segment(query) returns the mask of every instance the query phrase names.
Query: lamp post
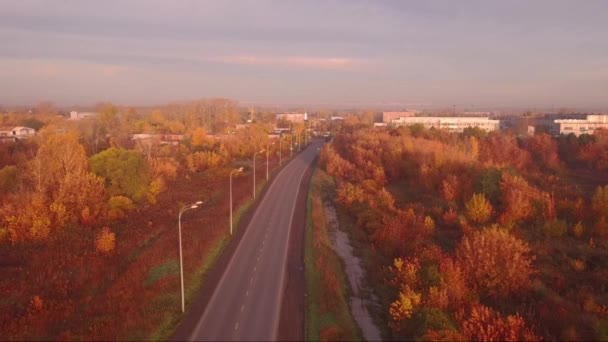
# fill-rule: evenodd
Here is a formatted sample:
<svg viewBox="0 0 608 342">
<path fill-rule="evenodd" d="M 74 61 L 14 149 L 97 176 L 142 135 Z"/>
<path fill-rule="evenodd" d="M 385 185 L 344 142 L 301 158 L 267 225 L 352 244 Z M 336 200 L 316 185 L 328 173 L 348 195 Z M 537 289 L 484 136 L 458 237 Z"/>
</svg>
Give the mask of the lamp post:
<svg viewBox="0 0 608 342">
<path fill-rule="evenodd" d="M 260 151 L 254 153 L 253 160 L 253 197 L 255 200 L 256 188 L 256 178 L 255 174 L 256 174 L 255 162 L 255 158 L 257 154 L 264 152 L 264 150 L 260 150 Z"/>
<path fill-rule="evenodd" d="M 190 209 L 196 209 L 199 205 L 203 203 L 202 201 L 197 201 L 196 203 L 184 206 L 180 211 L 178 217 L 179 244 L 180 268 L 181 292 L 181 305 L 182 313 L 186 312 L 185 311 L 184 286 L 183 267 L 182 245 L 181 232 L 181 215 L 186 211 Z"/>
<path fill-rule="evenodd" d="M 279 145 L 280 145 L 279 149 L 280 163 L 279 165 L 282 166 L 282 135 L 280 135 L 279 138 Z"/>
<path fill-rule="evenodd" d="M 293 131 L 290 135 L 290 158 L 293 158 Z"/>
<path fill-rule="evenodd" d="M 232 186 L 232 177 L 233 173 L 238 172 L 242 172 L 243 168 L 243 167 L 238 168 L 240 169 L 233 169 L 230 173 L 230 182 L 229 180 L 230 186 L 230 235 L 232 235 L 233 229 L 233 205 Z"/>
<path fill-rule="evenodd" d="M 266 155 L 267 162 L 266 165 L 266 179 L 268 182 L 269 176 L 269 154 L 270 146 L 275 144 L 274 143 L 274 142 L 270 144 L 267 144 Z"/>
</svg>

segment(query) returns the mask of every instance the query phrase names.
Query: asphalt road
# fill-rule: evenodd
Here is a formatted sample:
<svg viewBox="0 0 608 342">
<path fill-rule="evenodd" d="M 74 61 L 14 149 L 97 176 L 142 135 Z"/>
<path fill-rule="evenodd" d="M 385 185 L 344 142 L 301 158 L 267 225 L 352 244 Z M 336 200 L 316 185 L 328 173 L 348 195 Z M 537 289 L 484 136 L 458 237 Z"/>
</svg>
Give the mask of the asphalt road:
<svg viewBox="0 0 608 342">
<path fill-rule="evenodd" d="M 299 188 L 307 167 L 314 160 L 322 143 L 318 142 L 311 145 L 286 165 L 276 177 L 261 201 L 214 292 L 202 316 L 189 336 L 189 340 L 235 341 L 250 340 L 261 341 L 276 340 L 285 280 L 289 236 Z"/>
</svg>

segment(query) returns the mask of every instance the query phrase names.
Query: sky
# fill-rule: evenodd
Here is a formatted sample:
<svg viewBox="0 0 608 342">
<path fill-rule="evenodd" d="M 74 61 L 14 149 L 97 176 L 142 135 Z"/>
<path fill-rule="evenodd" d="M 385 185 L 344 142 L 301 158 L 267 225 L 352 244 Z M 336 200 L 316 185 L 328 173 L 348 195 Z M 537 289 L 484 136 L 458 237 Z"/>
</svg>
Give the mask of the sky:
<svg viewBox="0 0 608 342">
<path fill-rule="evenodd" d="M 59 105 L 84 104 L 106 101 L 122 104 L 142 105 L 211 97 L 228 97 L 247 103 L 284 104 L 396 104 L 407 106 L 457 105 L 464 107 L 503 106 L 535 106 L 608 107 L 608 1 L 517 0 L 503 1 L 439 1 L 279 0 L 164 1 L 154 0 L 55 1 L 0 0 L 0 105 L 17 105 L 51 101 Z"/>
</svg>

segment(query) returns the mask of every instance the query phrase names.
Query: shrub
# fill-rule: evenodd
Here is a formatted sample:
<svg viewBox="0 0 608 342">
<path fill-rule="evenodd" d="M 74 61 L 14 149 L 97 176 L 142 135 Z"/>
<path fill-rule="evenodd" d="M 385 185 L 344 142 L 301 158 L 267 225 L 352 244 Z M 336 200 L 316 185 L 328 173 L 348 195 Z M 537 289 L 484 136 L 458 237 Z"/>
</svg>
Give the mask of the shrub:
<svg viewBox="0 0 608 342">
<path fill-rule="evenodd" d="M 562 220 L 556 219 L 556 220 L 545 222 L 542 227 L 543 234 L 547 237 L 552 238 L 558 238 L 563 236 L 567 231 L 567 223 Z"/>
<path fill-rule="evenodd" d="M 584 231 L 584 226 L 583 228 L 582 222 L 579 222 L 573 226 L 572 231 L 574 237 L 579 238 L 583 235 Z"/>
<path fill-rule="evenodd" d="M 108 201 L 108 218 L 113 221 L 123 219 L 128 211 L 133 209 L 134 207 L 132 200 L 127 197 L 123 196 L 112 196 Z"/>
<path fill-rule="evenodd" d="M 115 246 L 115 235 L 108 227 L 104 227 L 98 234 L 95 242 L 97 251 L 103 254 L 108 254 L 114 250 Z"/>
</svg>

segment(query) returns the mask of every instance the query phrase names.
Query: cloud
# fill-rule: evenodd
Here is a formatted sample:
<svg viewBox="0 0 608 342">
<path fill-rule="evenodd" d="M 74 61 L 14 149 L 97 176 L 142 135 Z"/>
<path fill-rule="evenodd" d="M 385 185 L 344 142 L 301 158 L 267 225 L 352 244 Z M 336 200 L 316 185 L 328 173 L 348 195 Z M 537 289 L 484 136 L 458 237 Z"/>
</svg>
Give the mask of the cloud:
<svg viewBox="0 0 608 342">
<path fill-rule="evenodd" d="M 228 64 L 245 65 L 259 66 L 260 65 L 276 65 L 297 68 L 325 69 L 332 70 L 350 70 L 356 67 L 360 67 L 368 62 L 361 59 L 337 57 L 326 58 L 324 57 L 297 56 L 266 56 L 244 55 L 237 55 L 235 56 L 222 56 L 218 57 L 204 58 L 210 61 Z"/>
</svg>

